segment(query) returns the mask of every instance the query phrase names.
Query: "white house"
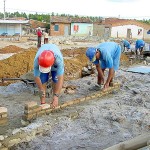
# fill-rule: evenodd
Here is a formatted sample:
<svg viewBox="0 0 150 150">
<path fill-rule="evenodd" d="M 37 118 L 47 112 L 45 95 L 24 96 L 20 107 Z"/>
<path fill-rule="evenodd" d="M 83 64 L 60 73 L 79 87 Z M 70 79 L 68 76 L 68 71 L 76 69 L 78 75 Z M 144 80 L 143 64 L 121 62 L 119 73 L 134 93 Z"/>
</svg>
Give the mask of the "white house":
<svg viewBox="0 0 150 150">
<path fill-rule="evenodd" d="M 106 19 L 107 24 L 111 24 L 112 28 L 111 26 L 111 37 L 116 38 L 122 38 L 135 39 L 139 39 L 150 40 L 150 32 L 149 34 L 150 29 L 150 25 L 140 22 L 136 20 L 119 19 L 115 18 L 108 18 L 110 19 Z"/>
<path fill-rule="evenodd" d="M 3 33 L 7 33 L 9 35 L 14 35 L 16 34 L 23 35 L 25 34 L 24 29 L 27 24 L 27 26 L 29 25 L 29 21 L 27 20 L 0 20 L 0 35 Z"/>
</svg>

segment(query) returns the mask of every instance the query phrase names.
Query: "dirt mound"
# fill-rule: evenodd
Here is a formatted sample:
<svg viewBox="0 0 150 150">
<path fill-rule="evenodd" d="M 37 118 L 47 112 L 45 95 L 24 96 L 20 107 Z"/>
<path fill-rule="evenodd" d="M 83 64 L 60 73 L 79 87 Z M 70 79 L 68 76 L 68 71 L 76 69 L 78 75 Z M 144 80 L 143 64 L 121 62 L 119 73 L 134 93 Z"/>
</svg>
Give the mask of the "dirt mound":
<svg viewBox="0 0 150 150">
<path fill-rule="evenodd" d="M 35 49 L 29 48 L 31 49 L 29 49 L 25 51 L 23 51 L 17 54 L 15 54 L 7 59 L 1 60 L 0 63 L 0 67 L 1 69 L 0 74 L 0 78 L 11 78 L 20 77 L 20 75 L 24 74 L 29 71 L 33 69 L 33 60 L 35 56 L 37 50 Z"/>
<path fill-rule="evenodd" d="M 1 55 L 2 54 L 11 53 L 17 53 L 22 51 L 25 50 L 25 49 L 18 47 L 14 45 L 10 45 L 5 47 L 1 49 L 0 50 Z"/>
</svg>

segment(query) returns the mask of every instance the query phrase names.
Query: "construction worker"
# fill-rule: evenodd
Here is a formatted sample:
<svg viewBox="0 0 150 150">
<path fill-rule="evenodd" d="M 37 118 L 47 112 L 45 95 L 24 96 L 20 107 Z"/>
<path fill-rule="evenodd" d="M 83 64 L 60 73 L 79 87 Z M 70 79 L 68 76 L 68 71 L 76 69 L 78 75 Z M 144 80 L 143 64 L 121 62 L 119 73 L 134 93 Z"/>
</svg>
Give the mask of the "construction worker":
<svg viewBox="0 0 150 150">
<path fill-rule="evenodd" d="M 115 74 L 115 71 L 119 69 L 120 60 L 121 50 L 121 46 L 114 42 L 104 42 L 95 47 L 89 47 L 86 52 L 86 55 L 92 63 L 96 65 L 96 67 L 98 74 L 98 78 L 97 82 L 99 86 L 100 85 L 104 84 L 104 86 L 103 90 L 107 89 L 110 85 L 111 82 L 113 82 L 113 78 Z M 109 70 L 107 79 L 104 83 L 104 72 L 107 67 Z"/>
<path fill-rule="evenodd" d="M 52 108 L 54 108 L 58 106 L 58 100 L 60 92 L 62 88 L 64 77 L 64 63 L 62 54 L 59 48 L 54 44 L 43 44 L 38 50 L 34 59 L 34 74 L 35 82 L 37 85 L 39 89 L 41 104 L 45 104 L 46 87 L 46 83 L 48 82 L 50 74 L 51 74 L 53 83 L 53 99 L 51 104 Z"/>
<path fill-rule="evenodd" d="M 138 49 L 141 56 L 142 53 L 145 45 L 145 42 L 141 39 L 140 39 L 136 40 L 135 48 L 136 54 L 137 56 L 138 54 Z"/>
<path fill-rule="evenodd" d="M 42 32 L 40 27 L 39 26 L 37 30 L 38 42 L 37 46 L 38 48 L 41 47 L 41 44 Z"/>
<path fill-rule="evenodd" d="M 123 53 L 125 50 L 129 51 L 131 47 L 130 44 L 131 43 L 127 40 L 122 39 L 124 40 L 122 40 L 123 48 Z"/>
</svg>

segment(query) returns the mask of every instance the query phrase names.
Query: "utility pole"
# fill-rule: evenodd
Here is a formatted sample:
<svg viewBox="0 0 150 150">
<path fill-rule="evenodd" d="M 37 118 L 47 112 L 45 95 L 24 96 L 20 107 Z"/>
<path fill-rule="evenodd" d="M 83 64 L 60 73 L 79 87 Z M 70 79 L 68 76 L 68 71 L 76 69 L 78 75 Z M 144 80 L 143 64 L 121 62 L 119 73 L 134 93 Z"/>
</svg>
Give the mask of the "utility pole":
<svg viewBox="0 0 150 150">
<path fill-rule="evenodd" d="M 5 19 L 5 0 L 4 1 L 4 21 Z"/>
</svg>

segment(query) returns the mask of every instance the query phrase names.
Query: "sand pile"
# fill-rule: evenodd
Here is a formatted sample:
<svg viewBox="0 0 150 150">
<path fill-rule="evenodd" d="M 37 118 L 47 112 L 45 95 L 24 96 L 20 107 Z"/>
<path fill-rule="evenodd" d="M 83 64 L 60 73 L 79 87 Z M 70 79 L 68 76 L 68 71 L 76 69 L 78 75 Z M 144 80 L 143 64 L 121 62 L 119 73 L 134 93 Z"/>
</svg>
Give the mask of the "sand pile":
<svg viewBox="0 0 150 150">
<path fill-rule="evenodd" d="M 18 47 L 14 45 L 10 45 L 5 47 L 1 49 L 0 50 L 0 54 L 13 53 L 17 53 L 22 51 L 25 50 L 25 49 Z"/>
</svg>

